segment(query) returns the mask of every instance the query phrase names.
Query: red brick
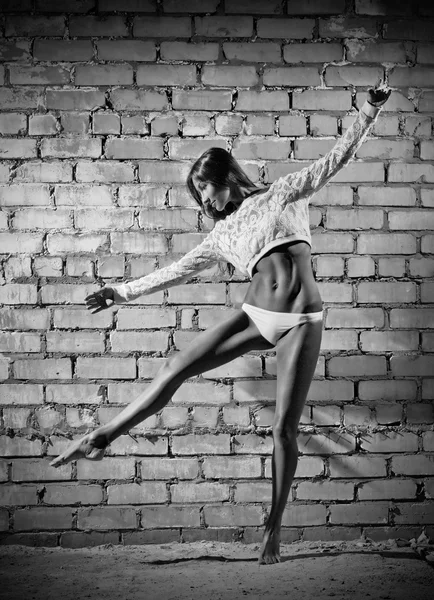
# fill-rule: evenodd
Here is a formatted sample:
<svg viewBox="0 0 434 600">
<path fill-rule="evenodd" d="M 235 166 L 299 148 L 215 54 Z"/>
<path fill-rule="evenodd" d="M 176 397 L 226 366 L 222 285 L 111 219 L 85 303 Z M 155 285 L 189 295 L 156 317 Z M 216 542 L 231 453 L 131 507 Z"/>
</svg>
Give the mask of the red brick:
<svg viewBox="0 0 434 600">
<path fill-rule="evenodd" d="M 36 89 L 28 87 L 25 88 L 15 87 L 8 88 L 4 87 L 0 89 L 0 105 L 2 106 L 2 110 L 9 110 L 37 108 L 40 98 L 41 92 L 37 87 Z"/>
<path fill-rule="evenodd" d="M 326 327 L 339 327 L 343 328 L 364 327 L 384 327 L 384 314 L 382 308 L 329 308 L 327 312 L 326 323 Z"/>
<path fill-rule="evenodd" d="M 396 182 L 433 183 L 434 181 L 434 165 L 412 163 L 414 164 L 396 163 L 392 163 L 389 167 L 389 182 L 393 183 Z"/>
<path fill-rule="evenodd" d="M 13 506 L 34 505 L 38 503 L 37 494 L 37 487 L 35 486 L 10 484 L 2 484 L 0 487 L 0 497 L 2 506 Z"/>
<path fill-rule="evenodd" d="M 195 506 L 163 506 L 146 506 L 141 509 L 141 525 L 146 528 L 163 527 L 200 527 L 200 516 L 199 507 Z"/>
<path fill-rule="evenodd" d="M 64 111 L 87 110 L 91 110 L 105 105 L 105 97 L 103 92 L 98 90 L 51 90 L 49 88 L 46 92 L 47 109 L 58 109 Z"/>
<path fill-rule="evenodd" d="M 116 110 L 129 110 L 133 111 L 154 110 L 166 110 L 168 107 L 167 97 L 165 91 L 149 91 L 138 89 L 122 89 L 118 88 L 110 91 L 110 96 L 113 107 Z"/>
<path fill-rule="evenodd" d="M 357 41 L 351 40 L 346 40 L 345 44 L 347 48 L 347 54 L 348 60 L 352 62 L 371 63 L 382 63 L 386 62 L 399 63 L 405 63 L 407 58 L 407 51 L 404 43 L 391 42 L 368 44 L 361 44 Z"/>
<path fill-rule="evenodd" d="M 433 451 L 434 449 L 434 432 L 430 431 L 426 431 L 422 433 L 423 447 L 424 451 Z"/>
<path fill-rule="evenodd" d="M 287 506 L 287 510 L 283 513 L 282 524 L 284 527 L 307 526 L 320 525 L 326 523 L 326 508 L 324 505 L 316 504 L 311 504 L 305 505 L 291 502 Z"/>
<path fill-rule="evenodd" d="M 172 41 L 170 42 L 162 42 L 160 48 L 161 58 L 164 60 L 183 60 L 206 61 L 212 61 L 217 60 L 218 56 L 219 48 L 218 44 L 214 43 L 207 43 L 201 42 L 193 43 L 177 41 Z"/>
<path fill-rule="evenodd" d="M 30 509 L 16 510 L 14 514 L 14 529 L 17 531 L 29 530 L 72 529 L 72 508 L 44 507 L 35 507 Z"/>
<path fill-rule="evenodd" d="M 389 84 L 396 87 L 432 87 L 434 84 L 434 70 L 427 67 L 420 67 L 416 66 L 411 68 L 405 67 L 396 67 L 389 73 Z"/>
<path fill-rule="evenodd" d="M 103 498 L 103 491 L 101 486 L 97 485 L 82 485 L 75 483 L 69 484 L 49 484 L 45 485 L 45 491 L 43 499 L 45 504 L 64 505 L 78 504 L 82 505 L 91 504 L 99 504 Z"/>
<path fill-rule="evenodd" d="M 362 332 L 360 336 L 360 347 L 362 351 L 371 352 L 394 351 L 409 351 L 418 349 L 419 341 L 419 335 L 417 331 L 399 332 L 388 331 L 386 332 Z"/>
<path fill-rule="evenodd" d="M 360 205 L 364 205 L 387 206 L 391 205 L 410 206 L 414 206 L 416 201 L 416 194 L 414 189 L 406 187 L 388 187 L 371 187 L 359 186 L 358 191 Z"/>
<path fill-rule="evenodd" d="M 76 177 L 78 182 L 97 182 L 101 183 L 116 182 L 127 182 L 134 181 L 134 171 L 132 166 L 126 163 L 120 163 L 117 161 L 107 161 L 96 162 L 80 161 L 77 164 Z M 89 189 L 89 195 L 95 204 L 100 204 L 102 199 L 104 204 L 108 202 L 105 188 L 103 196 L 101 196 L 97 187 L 91 193 Z"/>
<path fill-rule="evenodd" d="M 412 356 L 393 356 L 391 359 L 391 363 L 392 375 L 402 377 L 409 376 L 431 376 L 432 370 L 432 359 L 430 355 L 422 356 Z"/>
<path fill-rule="evenodd" d="M 197 435 L 193 434 L 187 434 L 189 435 L 175 436 L 172 441 L 172 450 L 173 454 L 191 455 L 200 454 L 230 454 L 230 439 L 229 435 L 225 434 L 214 435 L 210 434 Z"/>
<path fill-rule="evenodd" d="M 375 21 L 369 18 L 351 17 L 343 17 L 339 16 L 334 18 L 324 19 L 319 19 L 319 34 L 321 38 L 374 38 L 377 34 Z"/>
<path fill-rule="evenodd" d="M 434 229 L 434 220 L 432 217 L 432 211 L 419 209 L 416 211 L 407 210 L 403 211 L 390 211 L 388 215 L 389 225 L 391 230 L 419 230 Z"/>
<path fill-rule="evenodd" d="M 158 38 L 165 37 L 191 37 L 191 18 L 175 16 L 177 17 L 157 16 L 155 17 L 148 15 L 144 17 L 134 16 L 133 27 L 133 33 L 134 37 L 141 37 L 145 38 L 154 37 Z"/>
<path fill-rule="evenodd" d="M 388 524 L 388 502 L 357 502 L 353 504 L 340 504 L 330 506 L 330 523 L 335 524 L 356 524 L 360 525 L 375 524 Z"/>
<path fill-rule="evenodd" d="M 349 258 L 347 262 L 347 271 L 348 277 L 370 277 L 374 276 L 375 272 L 375 263 L 373 259 L 369 257 L 363 256 L 365 257 L 357 257 Z"/>
<path fill-rule="evenodd" d="M 422 525 L 434 524 L 434 503 L 430 502 L 428 503 L 404 503 L 396 505 L 395 524 L 408 524 L 406 523 Z"/>
<path fill-rule="evenodd" d="M 144 159 L 145 158 L 163 158 L 163 141 L 159 139 L 138 139 L 128 138 L 126 139 L 109 139 L 106 144 L 105 151 L 107 158 L 121 159 L 130 158 Z"/>
<path fill-rule="evenodd" d="M 386 375 L 386 362 L 385 357 L 377 356 L 353 356 L 349 357 L 335 357 L 330 359 L 328 365 L 328 371 L 331 376 L 361 376 Z"/>
<path fill-rule="evenodd" d="M 434 475 L 434 461 L 431 460 L 430 456 L 426 455 L 412 454 L 413 455 L 397 456 L 392 457 L 392 464 L 391 469 L 395 475 L 405 475 L 415 477 Z"/>
<path fill-rule="evenodd" d="M 251 66 L 245 66 L 241 67 L 235 66 L 205 66 L 202 70 L 202 82 L 206 85 L 232 87 L 230 86 L 245 87 L 255 86 L 258 82 L 258 76 L 255 67 Z"/>
<path fill-rule="evenodd" d="M 60 539 L 60 544 L 62 548 L 87 548 L 97 546 L 102 546 L 108 544 L 112 545 L 119 543 L 119 532 L 75 532 L 62 532 Z"/>
<path fill-rule="evenodd" d="M 356 472 L 358 477 L 386 477 L 386 458 L 380 457 L 359 455 L 355 455 L 351 456 L 331 456 L 329 462 L 330 474 L 331 478 L 352 478 Z"/>
<path fill-rule="evenodd" d="M 68 84 L 70 81 L 70 71 L 64 68 L 55 66 L 26 66 L 16 65 L 10 67 L 10 82 L 14 85 L 59 85 Z"/>
<path fill-rule="evenodd" d="M 0 351 L 8 353 L 16 352 L 19 353 L 28 353 L 41 352 L 41 339 L 39 334 L 35 333 L 5 332 L 0 332 Z"/>
<path fill-rule="evenodd" d="M 22 159 L 27 158 L 36 158 L 37 153 L 36 146 L 36 140 L 28 139 L 2 138 L 2 144 L 0 150 L 0 158 L 5 159 L 9 159 L 18 158 Z"/>
<path fill-rule="evenodd" d="M 69 22 L 69 32 L 72 37 L 120 37 L 128 35 L 128 31 L 125 23 L 125 19 L 122 15 L 116 16 L 105 16 L 102 18 L 98 16 L 90 15 L 84 16 L 71 16 Z"/>
<path fill-rule="evenodd" d="M 155 43 L 150 41 L 136 40 L 101 40 L 97 42 L 97 51 L 99 60 L 120 61 L 154 61 L 156 56 Z M 115 65 L 107 65 L 107 72 L 112 79 L 116 70 Z M 127 83 L 133 83 L 129 80 L 133 70 L 128 69 L 129 74 L 127 78 L 122 78 L 122 82 Z M 87 73 L 98 67 L 89 67 Z M 123 65 L 116 68 L 121 69 L 127 66 Z M 100 72 L 102 73 L 105 71 L 101 69 Z M 90 85 L 95 85 L 95 83 L 90 83 Z"/>
<path fill-rule="evenodd" d="M 154 234 L 149 234 L 145 237 L 141 232 L 127 232 L 125 233 L 120 232 L 111 234 L 111 249 L 114 253 L 147 254 L 155 255 L 156 254 L 164 254 L 168 251 L 166 238 L 162 235 Z"/>
<path fill-rule="evenodd" d="M 324 302 L 337 303 L 349 303 L 353 301 L 353 290 L 351 284 L 328 282 L 320 282 L 318 286 L 322 297 Z"/>
<path fill-rule="evenodd" d="M 65 30 L 65 20 L 63 16 L 44 16 L 33 14 L 10 15 L 6 18 L 5 37 L 23 37 L 46 36 L 56 36 L 63 37 Z M 25 11 L 25 3 L 20 3 Z M 18 7 L 14 1 L 14 10 Z M 31 3 L 29 2 L 29 8 Z"/>
<path fill-rule="evenodd" d="M 326 68 L 325 79 L 326 85 L 330 87 L 365 86 L 372 85 L 372 81 L 379 80 L 383 74 L 383 67 L 347 66 L 329 66 Z"/>
<path fill-rule="evenodd" d="M 281 4 L 275 0 L 271 1 L 259 0 L 227 0 L 225 6 L 225 10 L 227 14 L 247 13 L 248 14 L 282 14 L 282 9 Z"/>
<path fill-rule="evenodd" d="M 148 504 L 165 503 L 167 500 L 166 484 L 162 482 L 152 482 L 148 481 L 143 484 L 134 483 L 110 485 L 107 488 L 108 500 L 108 504 Z"/>
<path fill-rule="evenodd" d="M 79 461 L 77 464 L 77 479 L 82 480 L 90 479 L 103 480 L 114 479 L 125 480 L 132 479 L 135 475 L 135 461 L 131 458 L 119 458 L 105 457 L 101 462 L 83 461 Z"/>
<path fill-rule="evenodd" d="M 315 110 L 345 111 L 351 109 L 351 97 L 349 91 L 326 91 L 309 90 L 301 92 L 297 92 L 293 94 L 293 101 L 292 108 L 296 109 Z"/>
<path fill-rule="evenodd" d="M 254 91 L 239 91 L 236 107 L 238 111 L 287 111 L 289 108 L 289 100 L 287 92 L 283 91 L 264 91 L 260 92 Z"/>
<path fill-rule="evenodd" d="M 197 140 L 189 140 L 173 138 L 169 140 L 169 153 L 172 159 L 195 159 L 206 150 L 213 147 L 219 147 L 225 149 L 227 145 L 225 140 L 216 139 L 204 140 L 205 139 Z"/>
<path fill-rule="evenodd" d="M 410 499 L 415 498 L 416 492 L 416 483 L 406 479 L 399 480 L 401 479 L 383 480 L 385 479 L 372 482 L 361 482 L 358 492 L 360 500 L 367 500 L 386 499 L 390 498 L 397 499 Z"/>
<path fill-rule="evenodd" d="M 416 293 L 415 284 L 411 283 L 400 282 L 396 283 L 392 282 L 381 282 L 369 283 L 360 283 L 358 289 L 358 301 L 362 303 L 366 302 L 373 303 L 396 303 L 415 302 L 416 298 Z"/>
<path fill-rule="evenodd" d="M 406 432 L 400 432 L 391 431 L 384 433 L 374 433 L 367 439 L 360 440 L 364 451 L 372 453 L 382 453 L 393 452 L 397 453 L 402 452 L 416 452 L 418 449 L 418 439 L 416 433 Z"/>
<path fill-rule="evenodd" d="M 78 529 L 104 529 L 136 529 L 137 525 L 137 517 L 134 508 L 128 507 L 113 507 L 106 506 L 84 509 L 78 509 L 78 520 L 77 525 Z"/>
<path fill-rule="evenodd" d="M 168 452 L 168 439 L 160 436 L 156 441 L 155 438 L 137 437 L 133 440 L 128 436 L 121 436 L 110 445 L 112 455 L 158 456 L 167 456 Z M 135 427 L 133 431 L 139 430 L 139 427 Z M 117 411 L 121 409 L 114 409 Z"/>
<path fill-rule="evenodd" d="M 53 62 L 62 61 L 84 61 L 93 59 L 93 50 L 91 40 L 51 40 L 35 39 L 33 54 L 36 60 L 41 61 L 49 61 Z"/>
<path fill-rule="evenodd" d="M 341 454 L 353 452 L 355 448 L 355 439 L 353 435 L 349 434 L 340 434 L 332 429 L 328 429 L 320 434 L 314 434 L 300 433 L 298 437 L 298 443 L 299 451 L 303 454 L 321 454 Z"/>
<path fill-rule="evenodd" d="M 204 518 L 207 526 L 247 526 L 249 525 L 258 526 L 262 525 L 263 521 L 262 509 L 260 506 L 244 505 L 224 505 L 222 506 L 206 506 L 204 509 Z"/>
<path fill-rule="evenodd" d="M 229 485 L 225 484 L 205 482 L 190 483 L 184 482 L 180 482 L 170 486 L 172 502 L 177 503 L 217 502 L 229 500 Z"/>
<path fill-rule="evenodd" d="M 258 481 L 256 482 L 250 482 L 246 483 L 238 482 L 235 489 L 234 496 L 235 502 L 271 502 L 272 496 L 272 484 L 268 481 Z"/>
<path fill-rule="evenodd" d="M 393 401 L 401 399 L 413 400 L 416 394 L 416 387 L 415 382 L 402 380 L 392 381 L 384 381 L 379 380 L 375 381 L 363 381 L 359 382 L 359 396 L 361 400 L 367 401 L 376 400 Z"/>
<path fill-rule="evenodd" d="M 284 45 L 283 49 L 284 59 L 286 63 L 320 63 L 338 61 L 342 60 L 343 56 L 343 49 L 341 45 L 336 43 L 311 43 L 295 43 Z M 305 35 L 306 30 L 312 31 L 314 24 L 313 20 L 307 19 L 291 19 L 287 21 L 280 18 L 278 22 L 274 19 L 263 19 L 258 22 L 258 35 L 261 37 L 260 33 L 261 29 L 261 21 L 270 21 L 269 28 L 271 29 L 270 34 L 274 31 L 285 34 L 277 37 L 287 37 L 286 31 L 293 29 L 295 30 L 293 35 L 288 36 L 292 39 L 303 38 L 310 38 L 310 35 Z M 281 26 L 284 31 L 279 31 Z"/>
<path fill-rule="evenodd" d="M 102 358 L 96 357 L 90 358 L 78 357 L 76 367 L 76 377 L 82 378 L 134 379 L 136 376 L 136 367 L 134 358 Z"/>
<path fill-rule="evenodd" d="M 352 500 L 354 495 L 354 484 L 351 482 L 322 481 L 320 482 L 300 482 L 297 486 L 296 491 L 297 499 L 302 500 Z"/>
<path fill-rule="evenodd" d="M 100 386 L 95 384 L 59 384 L 61 385 L 54 384 L 46 386 L 46 392 L 47 402 L 61 404 L 99 404 L 102 399 L 102 391 Z"/>
<path fill-rule="evenodd" d="M 180 6 L 178 0 L 164 0 L 164 12 L 190 12 L 209 13 L 213 13 L 216 11 L 218 4 L 218 0 L 185 0 Z"/>
<path fill-rule="evenodd" d="M 260 62 L 277 63 L 281 62 L 281 52 L 279 44 L 270 42 L 245 42 L 227 42 L 223 44 L 223 51 L 227 59 L 244 62 Z"/>
<path fill-rule="evenodd" d="M 223 91 L 193 90 L 173 90 L 173 109 L 178 110 L 231 110 L 231 104 L 232 96 L 230 91 Z"/>
<path fill-rule="evenodd" d="M 427 308 L 395 308 L 390 311 L 390 326 L 394 328 L 412 329 L 413 328 L 423 329 L 430 326 L 428 325 L 433 322 L 434 314 L 434 310 Z"/>
<path fill-rule="evenodd" d="M 41 451 L 42 449 L 40 440 L 30 440 L 16 436 L 12 438 L 3 435 L 0 439 L 0 456 L 41 456 Z"/>
<path fill-rule="evenodd" d="M 195 17 L 195 27 L 196 35 L 208 37 L 220 37 L 224 38 L 233 37 L 250 37 L 253 33 L 253 18 L 250 16 L 235 17 L 235 16 L 207 16 L 203 17 Z M 176 33 L 176 37 L 180 37 L 178 33 Z M 178 21 L 180 20 L 178 16 Z"/>
<path fill-rule="evenodd" d="M 162 86 L 171 85 L 175 86 L 182 85 L 195 85 L 196 81 L 196 68 L 192 65 L 139 65 L 137 71 L 137 84 L 141 86 Z"/>
</svg>

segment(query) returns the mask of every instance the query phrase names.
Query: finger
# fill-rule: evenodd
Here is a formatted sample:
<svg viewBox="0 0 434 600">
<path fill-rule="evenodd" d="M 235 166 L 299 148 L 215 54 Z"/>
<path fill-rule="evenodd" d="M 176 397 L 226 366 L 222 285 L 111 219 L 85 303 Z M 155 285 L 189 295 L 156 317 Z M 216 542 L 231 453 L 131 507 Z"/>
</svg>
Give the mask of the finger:
<svg viewBox="0 0 434 600">
<path fill-rule="evenodd" d="M 88 309 L 94 309 L 100 306 L 98 303 L 89 303 L 87 306 Z"/>
</svg>

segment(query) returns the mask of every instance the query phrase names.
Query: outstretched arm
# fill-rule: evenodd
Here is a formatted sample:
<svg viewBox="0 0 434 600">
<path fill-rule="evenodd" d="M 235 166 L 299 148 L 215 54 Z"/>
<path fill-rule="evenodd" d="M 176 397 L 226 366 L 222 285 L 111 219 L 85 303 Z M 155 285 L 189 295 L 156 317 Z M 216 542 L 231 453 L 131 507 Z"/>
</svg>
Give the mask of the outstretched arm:
<svg viewBox="0 0 434 600">
<path fill-rule="evenodd" d="M 368 97 L 353 123 L 327 154 L 310 165 L 297 172 L 281 178 L 284 193 L 283 202 L 292 202 L 311 195 L 322 187 L 346 165 L 352 159 L 363 142 L 370 128 L 375 121 L 382 106 L 389 97 L 391 92 L 385 88 L 369 89 Z"/>
<path fill-rule="evenodd" d="M 85 298 L 86 305 L 94 313 L 101 311 L 114 303 L 118 304 L 130 301 L 144 294 L 149 294 L 177 285 L 186 281 L 194 274 L 202 270 L 221 259 L 214 250 L 210 235 L 204 241 L 179 260 L 167 266 L 136 280 L 118 285 L 107 286 Z"/>
</svg>

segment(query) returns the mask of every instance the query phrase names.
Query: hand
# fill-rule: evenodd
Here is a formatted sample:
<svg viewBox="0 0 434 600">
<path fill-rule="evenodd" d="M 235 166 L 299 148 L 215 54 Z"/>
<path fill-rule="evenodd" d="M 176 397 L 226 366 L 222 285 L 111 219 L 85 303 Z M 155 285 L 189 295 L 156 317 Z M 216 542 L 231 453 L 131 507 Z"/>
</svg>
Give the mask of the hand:
<svg viewBox="0 0 434 600">
<path fill-rule="evenodd" d="M 97 313 L 107 308 L 108 308 L 114 304 L 114 290 L 109 287 L 105 287 L 89 295 L 85 298 L 85 302 L 88 310 L 91 310 L 92 314 Z"/>
<path fill-rule="evenodd" d="M 387 100 L 391 94 L 391 90 L 383 83 L 378 86 L 377 88 L 373 89 L 374 88 L 369 89 L 368 93 L 368 97 L 367 99 L 370 104 L 378 108 L 382 106 Z"/>
</svg>

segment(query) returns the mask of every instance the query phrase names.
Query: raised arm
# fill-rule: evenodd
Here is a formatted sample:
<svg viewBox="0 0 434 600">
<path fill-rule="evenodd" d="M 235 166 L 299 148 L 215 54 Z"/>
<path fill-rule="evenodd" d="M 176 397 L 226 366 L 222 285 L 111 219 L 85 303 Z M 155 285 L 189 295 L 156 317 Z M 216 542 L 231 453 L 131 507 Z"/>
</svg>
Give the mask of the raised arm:
<svg viewBox="0 0 434 600">
<path fill-rule="evenodd" d="M 382 106 L 390 95 L 390 91 L 385 88 L 369 89 L 368 97 L 358 114 L 355 120 L 331 150 L 323 157 L 297 172 L 281 178 L 280 183 L 282 189 L 284 202 L 292 202 L 313 194 L 321 188 L 345 166 L 350 162 L 363 142 L 370 128 L 375 121 Z"/>
<path fill-rule="evenodd" d="M 222 259 L 214 250 L 211 235 L 208 235 L 203 242 L 189 252 L 179 260 L 167 266 L 138 279 L 118 285 L 109 285 L 86 297 L 85 302 L 88 308 L 94 313 L 101 311 L 114 303 L 119 304 L 131 301 L 142 295 L 149 294 L 177 285 L 186 281 L 194 274 Z"/>
</svg>

